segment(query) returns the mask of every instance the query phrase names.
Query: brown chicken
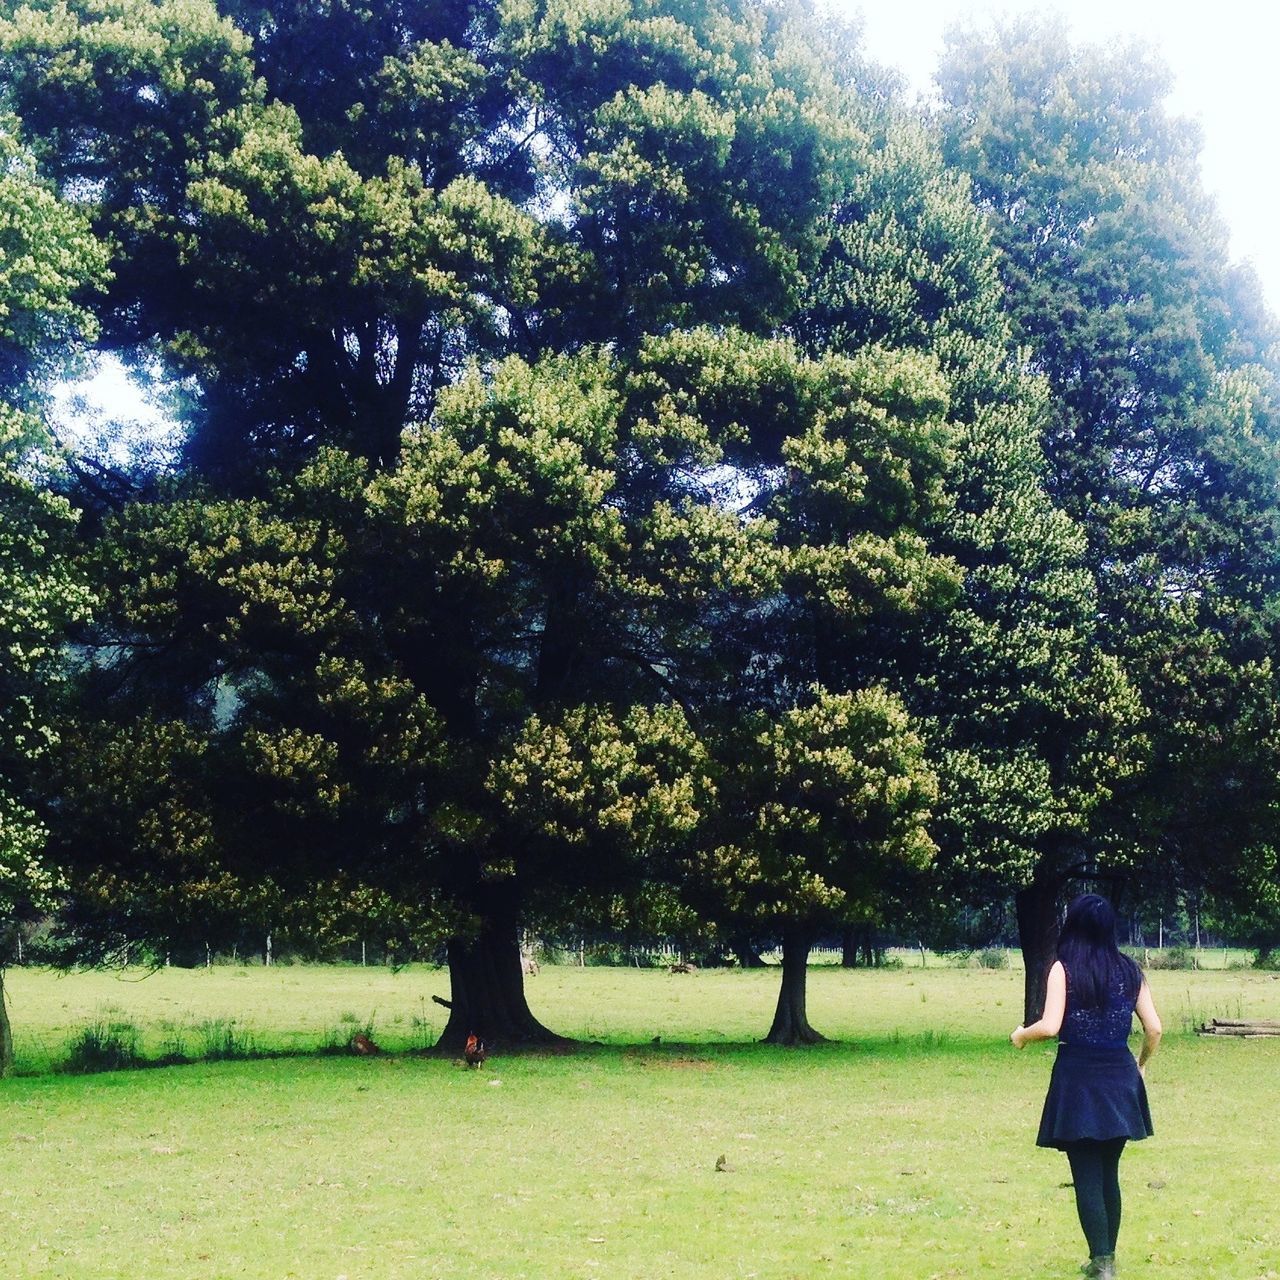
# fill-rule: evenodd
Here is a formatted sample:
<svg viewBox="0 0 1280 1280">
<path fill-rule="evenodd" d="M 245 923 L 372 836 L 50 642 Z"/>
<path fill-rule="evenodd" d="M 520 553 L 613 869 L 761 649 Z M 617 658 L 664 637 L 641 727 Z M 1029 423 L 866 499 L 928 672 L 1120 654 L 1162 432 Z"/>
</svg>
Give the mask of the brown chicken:
<svg viewBox="0 0 1280 1280">
<path fill-rule="evenodd" d="M 484 1042 L 477 1037 L 475 1033 L 469 1033 L 464 1047 L 464 1059 L 469 1066 L 476 1068 L 480 1067 L 485 1060 L 486 1052 Z"/>
</svg>

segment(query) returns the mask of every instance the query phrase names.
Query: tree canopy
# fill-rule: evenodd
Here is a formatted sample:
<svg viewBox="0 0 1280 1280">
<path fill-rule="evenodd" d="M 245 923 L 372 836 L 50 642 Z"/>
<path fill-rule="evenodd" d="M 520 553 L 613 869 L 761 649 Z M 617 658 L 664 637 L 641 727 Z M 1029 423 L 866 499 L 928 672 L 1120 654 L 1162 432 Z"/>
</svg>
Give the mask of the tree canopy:
<svg viewBox="0 0 1280 1280">
<path fill-rule="evenodd" d="M 2 978 L 19 912 L 49 908 L 60 877 L 43 856 L 45 831 L 33 797 L 32 765 L 56 743 L 49 694 L 60 673 L 60 642 L 69 623 L 85 615 L 90 596 L 71 550 L 75 514 L 67 500 L 51 491 L 50 470 L 56 467 L 53 445 L 40 417 L 41 393 L 49 377 L 66 365 L 76 343 L 94 336 L 93 316 L 79 301 L 82 291 L 104 279 L 106 254 L 81 217 L 41 179 L 10 118 L 0 117 L 0 1076 L 11 1067 L 12 1051 Z"/>
<path fill-rule="evenodd" d="M 998 248 L 1003 301 L 1016 340 L 1050 388 L 1043 433 L 1049 493 L 1084 531 L 1086 564 L 1097 584 L 1101 642 L 1124 664 L 1143 710 L 1135 727 L 1149 746 L 1148 764 L 1118 787 L 1105 817 L 1112 854 L 1166 883 L 1228 883 L 1275 840 L 1274 670 L 1277 570 L 1276 332 L 1247 271 L 1229 264 L 1225 232 L 1198 178 L 1196 130 L 1164 111 L 1167 77 L 1147 50 L 1074 47 L 1055 24 L 1033 23 L 953 37 L 939 75 L 945 103 L 941 118 L 947 159 L 970 175 Z"/>
<path fill-rule="evenodd" d="M 1159 78 L 1148 62 L 1069 49 L 1052 28 L 955 39 L 941 74 L 945 103 L 935 120 L 915 119 L 840 26 L 797 3 L 577 0 L 394 4 L 381 0 L 27 0 L 0 11 L 0 81 L 14 120 L 0 194 L 0 344 L 6 352 L 5 501 L 17 504 L 0 590 L 33 655 L 13 676 L 46 687 L 61 633 L 76 695 L 45 780 L 49 854 L 72 886 L 64 923 L 82 959 L 255 929 L 337 939 L 372 929 L 393 954 L 440 948 L 453 976 L 448 1048 L 473 1032 L 509 1044 L 551 1039 L 525 1003 L 516 940 L 521 923 L 673 909 L 783 940 L 783 984 L 771 1039 L 809 1041 L 802 972 L 818 931 L 1017 892 L 1033 1008 L 1059 892 L 1075 876 L 1144 865 L 1237 893 L 1275 866 L 1275 456 L 1273 336 L 1196 185 L 1193 138 L 1159 110 Z M 183 436 L 171 468 L 128 468 L 105 486 L 41 475 L 30 397 L 81 339 L 165 379 Z M 1216 817 L 1224 793 L 1246 796 L 1225 826 Z M 28 818 L 24 868 L 43 838 Z"/>
</svg>

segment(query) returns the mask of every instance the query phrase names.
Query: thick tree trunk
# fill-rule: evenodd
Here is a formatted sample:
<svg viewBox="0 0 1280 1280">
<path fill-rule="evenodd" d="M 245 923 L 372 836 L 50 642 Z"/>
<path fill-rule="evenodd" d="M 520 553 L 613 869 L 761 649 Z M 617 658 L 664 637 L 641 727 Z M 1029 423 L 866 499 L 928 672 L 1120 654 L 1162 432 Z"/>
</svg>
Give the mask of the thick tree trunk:
<svg viewBox="0 0 1280 1280">
<path fill-rule="evenodd" d="M 14 1056 L 11 1026 L 7 1011 L 7 1001 L 4 985 L 4 969 L 0 967 L 0 1079 L 10 1074 L 14 1064 Z"/>
<path fill-rule="evenodd" d="M 1058 930 L 1058 899 L 1062 884 L 1054 877 L 1037 875 L 1029 885 L 1018 891 L 1015 898 L 1019 943 L 1024 963 L 1024 1026 L 1039 1020 L 1043 1010 L 1048 972 L 1055 959 Z"/>
<path fill-rule="evenodd" d="M 858 968 L 861 949 L 861 941 L 859 930 L 852 926 L 846 926 L 842 932 L 842 953 L 841 964 L 843 968 Z"/>
<path fill-rule="evenodd" d="M 460 1055 L 469 1034 L 475 1033 L 490 1051 L 541 1045 L 568 1044 L 568 1040 L 551 1032 L 536 1019 L 528 1007 L 524 990 L 524 976 L 515 918 L 505 913 L 486 919 L 478 935 L 470 939 L 452 938 L 447 945 L 451 987 L 450 1016 L 435 1048 Z"/>
<path fill-rule="evenodd" d="M 754 941 L 747 935 L 740 935 L 733 940 L 731 948 L 741 968 L 751 968 L 756 969 L 766 967 L 765 962 L 760 954 Z"/>
<path fill-rule="evenodd" d="M 766 1043 L 789 1046 L 819 1043 L 825 1039 L 808 1022 L 806 1008 L 807 961 L 813 938 L 806 929 L 797 928 L 784 931 L 782 954 L 782 980 L 773 1024 L 765 1039 Z"/>
</svg>

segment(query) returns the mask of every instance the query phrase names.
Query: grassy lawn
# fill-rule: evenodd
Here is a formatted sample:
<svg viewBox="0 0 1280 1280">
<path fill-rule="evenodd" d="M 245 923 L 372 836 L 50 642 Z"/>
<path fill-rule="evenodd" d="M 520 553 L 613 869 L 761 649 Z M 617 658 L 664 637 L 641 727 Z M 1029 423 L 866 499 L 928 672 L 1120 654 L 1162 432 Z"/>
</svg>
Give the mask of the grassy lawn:
<svg viewBox="0 0 1280 1280">
<path fill-rule="evenodd" d="M 630 970 L 549 968 L 529 982 L 533 1007 L 554 1028 L 605 1043 L 569 1055 L 494 1058 L 479 1072 L 430 1058 L 288 1058 L 82 1076 L 31 1074 L 0 1084 L 0 1263 L 9 1278 L 408 1280 L 427 1278 L 877 1277 L 886 1280 L 987 1276 L 1021 1280 L 1072 1275 L 1083 1255 L 1063 1158 L 1031 1146 L 1053 1050 L 1013 1051 L 1004 1040 L 1019 1011 L 1021 973 L 928 969 L 874 973 L 814 970 L 810 1017 L 839 1042 L 806 1051 L 774 1051 L 750 1043 L 768 1027 L 777 973 L 703 972 L 689 977 Z M 1200 1040 L 1183 1032 L 1186 1022 L 1213 1014 L 1280 1018 L 1280 980 L 1246 971 L 1151 974 L 1169 1034 L 1149 1077 L 1158 1137 L 1129 1151 L 1121 1168 L 1127 1197 L 1121 1249 L 1125 1276 L 1274 1277 L 1280 1274 L 1280 1216 L 1274 1207 L 1280 1041 Z M 205 1023 L 231 1020 L 262 1047 L 305 1047 L 372 1020 L 378 1041 L 395 1049 L 430 1040 L 445 1012 L 428 1001 L 447 981 L 439 971 L 280 967 L 162 972 L 146 979 L 9 971 L 20 1067 L 34 1073 L 59 1060 L 76 1029 L 94 1018 L 134 1023 L 156 1050 Z"/>
</svg>

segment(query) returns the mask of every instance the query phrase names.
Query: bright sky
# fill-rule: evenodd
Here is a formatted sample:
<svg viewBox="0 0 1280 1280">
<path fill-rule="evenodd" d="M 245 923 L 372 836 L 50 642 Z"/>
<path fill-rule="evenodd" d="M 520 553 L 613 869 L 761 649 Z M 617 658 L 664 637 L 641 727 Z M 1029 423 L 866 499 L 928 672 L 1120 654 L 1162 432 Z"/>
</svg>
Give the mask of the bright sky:
<svg viewBox="0 0 1280 1280">
<path fill-rule="evenodd" d="M 1106 44 L 1137 36 L 1153 46 L 1173 75 L 1172 110 L 1199 121 L 1203 134 L 1202 172 L 1231 231 L 1233 256 L 1251 261 L 1260 278 L 1272 312 L 1280 314 L 1280 237 L 1276 233 L 1280 188 L 1276 137 L 1280 124 L 1280 80 L 1275 71 L 1280 42 L 1280 6 L 1273 0 L 1110 0 L 1078 0 L 1056 5 L 1024 0 L 822 0 L 833 12 L 863 16 L 866 51 L 875 60 L 898 68 L 917 91 L 928 92 L 942 48 L 944 30 L 958 23 L 988 25 L 997 17 L 1065 12 L 1073 37 L 1081 42 Z"/>
</svg>

